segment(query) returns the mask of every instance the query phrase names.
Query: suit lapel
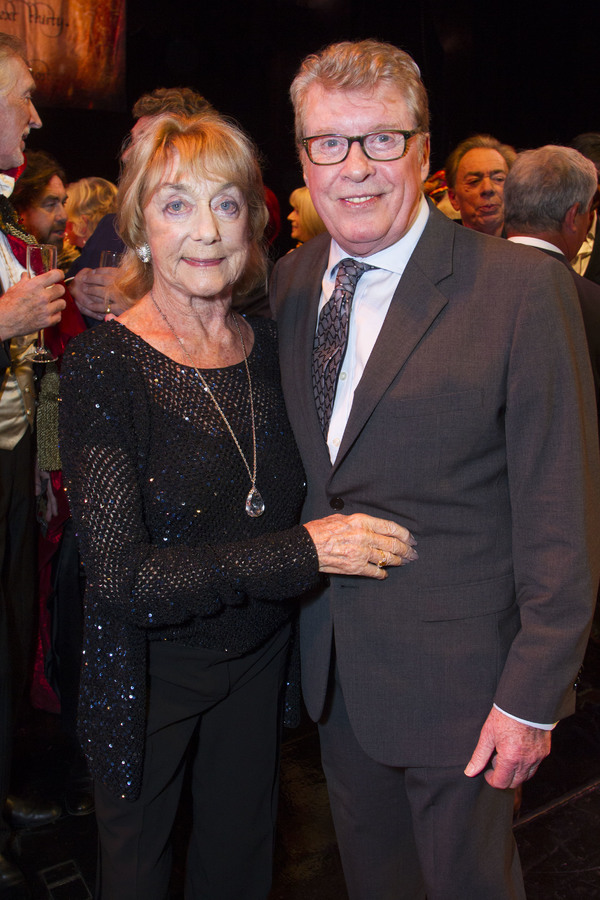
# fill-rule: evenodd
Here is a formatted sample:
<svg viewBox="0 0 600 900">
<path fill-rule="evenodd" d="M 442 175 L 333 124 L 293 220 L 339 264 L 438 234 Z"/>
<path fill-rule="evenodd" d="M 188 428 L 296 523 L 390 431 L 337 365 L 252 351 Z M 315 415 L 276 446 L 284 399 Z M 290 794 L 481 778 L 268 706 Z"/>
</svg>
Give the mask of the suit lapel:
<svg viewBox="0 0 600 900">
<path fill-rule="evenodd" d="M 313 453 L 317 454 L 319 465 L 331 465 L 327 446 L 323 436 L 315 405 L 312 384 L 312 354 L 323 275 L 327 264 L 329 249 L 329 238 L 323 243 L 323 247 L 305 268 L 306 273 L 300 282 L 294 298 L 295 315 L 293 325 L 293 347 L 291 355 L 291 371 L 293 378 L 286 379 L 288 386 L 287 395 L 293 397 L 292 403 L 298 412 L 298 417 L 294 416 L 297 435 L 302 434 L 309 437 Z"/>
<path fill-rule="evenodd" d="M 355 393 L 351 411 L 334 468 L 341 463 L 380 400 L 448 301 L 435 285 L 451 274 L 455 226 L 436 210 L 432 209 L 426 228 L 400 280 L 377 340 Z"/>
</svg>

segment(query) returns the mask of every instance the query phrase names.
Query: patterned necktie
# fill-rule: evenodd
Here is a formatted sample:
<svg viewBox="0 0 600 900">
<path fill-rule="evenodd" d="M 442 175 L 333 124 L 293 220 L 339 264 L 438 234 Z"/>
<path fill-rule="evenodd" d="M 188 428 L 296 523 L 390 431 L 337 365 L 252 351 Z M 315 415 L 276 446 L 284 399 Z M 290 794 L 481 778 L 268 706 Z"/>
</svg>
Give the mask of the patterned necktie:
<svg viewBox="0 0 600 900">
<path fill-rule="evenodd" d="M 364 272 L 375 267 L 346 257 L 339 264 L 333 293 L 322 309 L 313 346 L 312 377 L 315 402 L 323 433 L 326 438 L 332 412 L 339 374 L 347 346 L 350 312 L 353 297 L 357 282 Z"/>
</svg>

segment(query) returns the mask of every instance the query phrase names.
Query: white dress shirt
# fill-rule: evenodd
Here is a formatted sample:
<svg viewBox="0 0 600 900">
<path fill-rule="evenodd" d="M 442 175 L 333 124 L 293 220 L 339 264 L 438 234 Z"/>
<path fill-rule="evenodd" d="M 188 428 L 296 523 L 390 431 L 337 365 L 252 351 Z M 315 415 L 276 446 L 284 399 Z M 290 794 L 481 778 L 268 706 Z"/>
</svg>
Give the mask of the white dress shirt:
<svg viewBox="0 0 600 900">
<path fill-rule="evenodd" d="M 0 386 L 0 449 L 11 450 L 17 445 L 27 428 L 33 429 L 35 412 L 33 372 L 32 364 L 29 358 L 34 351 L 37 332 L 26 336 L 13 337 L 10 344 L 11 366 L 3 375 L 3 380 Z M 4 233 L 0 231 L 0 294 L 19 281 L 25 269 L 16 259 L 9 242 Z M 14 186 L 14 179 L 0 172 L 0 193 L 7 197 L 11 196 Z"/>
<path fill-rule="evenodd" d="M 21 276 L 25 269 L 15 258 L 9 242 L 4 233 L 0 231 L 0 281 L 5 291 L 20 280 Z M 15 182 L 14 178 L 3 173 L 0 173 L 0 193 L 9 198 L 13 191 Z"/>
<path fill-rule="evenodd" d="M 539 249 L 547 250 L 565 256 L 563 252 L 559 247 L 548 241 L 528 235 L 516 235 L 508 238 L 509 242 L 521 244 L 538 248 Z"/>
<path fill-rule="evenodd" d="M 347 348 L 339 376 L 327 440 L 331 462 L 335 461 L 352 406 L 354 393 L 363 373 L 382 326 L 395 291 L 406 266 L 425 228 L 429 215 L 429 210 L 426 200 L 422 197 L 416 218 L 409 230 L 399 241 L 385 249 L 366 257 L 350 256 L 377 268 L 365 272 L 357 283 L 351 307 Z M 338 263 L 349 256 L 332 238 L 327 268 L 323 277 L 319 313 L 330 298 L 334 290 Z"/>
</svg>

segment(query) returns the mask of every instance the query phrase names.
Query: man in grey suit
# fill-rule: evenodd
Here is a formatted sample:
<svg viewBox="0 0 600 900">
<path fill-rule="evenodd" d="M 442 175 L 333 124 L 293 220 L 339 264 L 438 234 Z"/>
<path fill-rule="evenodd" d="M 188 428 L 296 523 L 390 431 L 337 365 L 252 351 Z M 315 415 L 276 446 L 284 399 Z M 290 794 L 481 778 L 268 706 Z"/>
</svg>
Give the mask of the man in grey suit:
<svg viewBox="0 0 600 900">
<path fill-rule="evenodd" d="M 350 900 L 504 898 L 525 896 L 511 825 L 514 788 L 532 775 L 549 751 L 552 725 L 574 710 L 574 684 L 584 650 L 598 577 L 599 458 L 592 381 L 579 307 L 569 272 L 553 259 L 455 225 L 424 200 L 421 187 L 430 162 L 427 99 L 415 61 L 392 45 L 364 41 L 339 43 L 305 60 L 291 88 L 304 179 L 330 234 L 317 237 L 279 262 L 272 277 L 272 299 L 279 325 L 283 384 L 289 413 L 307 473 L 306 519 L 332 511 L 369 513 L 403 523 L 417 539 L 418 557 L 380 581 L 334 576 L 302 605 L 301 628 L 304 697 L 311 717 L 319 723 L 323 762 Z"/>
<path fill-rule="evenodd" d="M 592 162 L 575 149 L 556 145 L 548 145 L 520 153 L 506 181 L 505 188 L 506 231 L 509 241 L 534 247 L 554 257 L 562 263 L 570 273 L 579 298 L 596 392 L 597 408 L 600 413 L 600 285 L 576 273 L 569 261 L 574 259 L 588 232 L 591 218 L 594 214 L 592 206 L 598 187 L 596 168 Z"/>
</svg>

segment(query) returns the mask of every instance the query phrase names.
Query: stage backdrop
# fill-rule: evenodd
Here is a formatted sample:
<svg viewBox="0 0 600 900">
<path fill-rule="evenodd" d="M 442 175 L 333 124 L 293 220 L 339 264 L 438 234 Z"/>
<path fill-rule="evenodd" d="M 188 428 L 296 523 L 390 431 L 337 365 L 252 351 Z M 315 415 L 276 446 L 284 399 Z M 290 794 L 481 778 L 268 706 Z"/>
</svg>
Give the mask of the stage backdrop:
<svg viewBox="0 0 600 900">
<path fill-rule="evenodd" d="M 125 14 L 126 0 L 44 0 L 38 3 L 27 0 L 0 0 L 0 30 L 20 37 L 25 41 L 29 58 L 37 85 L 36 101 L 40 106 L 73 107 L 92 109 L 118 110 L 124 108 L 125 52 Z"/>
</svg>

